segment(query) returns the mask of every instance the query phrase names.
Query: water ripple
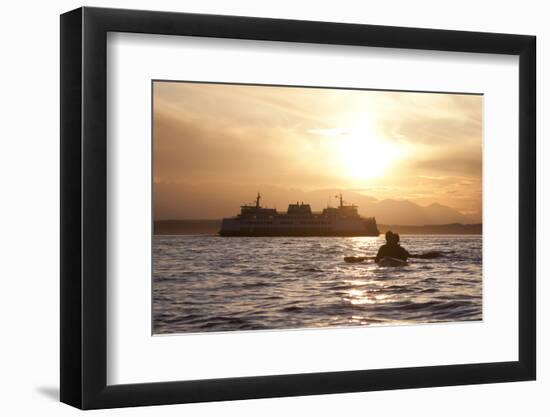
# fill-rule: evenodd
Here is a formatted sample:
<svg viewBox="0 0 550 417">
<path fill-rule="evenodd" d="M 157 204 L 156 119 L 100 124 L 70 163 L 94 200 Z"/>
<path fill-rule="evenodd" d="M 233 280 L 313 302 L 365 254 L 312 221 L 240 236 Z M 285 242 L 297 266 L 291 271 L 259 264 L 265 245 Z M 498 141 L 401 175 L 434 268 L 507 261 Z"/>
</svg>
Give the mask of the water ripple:
<svg viewBox="0 0 550 417">
<path fill-rule="evenodd" d="M 155 334 L 193 332 L 323 327 L 336 326 L 375 325 L 480 320 L 482 309 L 482 283 L 481 236 L 402 236 L 402 244 L 411 252 L 444 251 L 444 256 L 437 259 L 412 260 L 407 267 L 397 268 L 379 267 L 372 262 L 349 264 L 342 261 L 344 256 L 373 256 L 383 238 L 225 238 L 203 235 L 199 236 L 155 236 L 153 242 L 153 325 Z"/>
</svg>

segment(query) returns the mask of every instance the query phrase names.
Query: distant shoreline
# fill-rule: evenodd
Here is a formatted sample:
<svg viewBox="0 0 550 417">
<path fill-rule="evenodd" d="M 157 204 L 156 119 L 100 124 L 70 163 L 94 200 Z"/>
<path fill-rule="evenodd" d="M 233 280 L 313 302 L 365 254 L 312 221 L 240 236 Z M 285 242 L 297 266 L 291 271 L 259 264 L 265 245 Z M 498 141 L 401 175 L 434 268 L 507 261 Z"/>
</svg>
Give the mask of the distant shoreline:
<svg viewBox="0 0 550 417">
<path fill-rule="evenodd" d="M 217 220 L 160 220 L 154 221 L 154 235 L 186 235 L 209 234 L 217 234 L 221 225 L 221 219 Z M 471 235 L 482 235 L 482 224 L 464 224 L 454 223 L 452 224 L 415 226 L 407 225 L 389 225 L 379 224 L 378 227 L 382 234 L 389 230 L 402 234 L 424 234 L 443 235 L 448 234 Z"/>
</svg>

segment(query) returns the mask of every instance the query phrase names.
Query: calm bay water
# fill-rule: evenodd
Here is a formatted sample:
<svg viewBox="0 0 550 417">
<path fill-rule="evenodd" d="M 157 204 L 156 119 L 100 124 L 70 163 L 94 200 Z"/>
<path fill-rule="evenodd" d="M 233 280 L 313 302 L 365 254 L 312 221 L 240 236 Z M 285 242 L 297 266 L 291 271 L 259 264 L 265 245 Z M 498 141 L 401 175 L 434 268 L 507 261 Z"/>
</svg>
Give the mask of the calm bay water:
<svg viewBox="0 0 550 417">
<path fill-rule="evenodd" d="M 407 267 L 380 267 L 372 262 L 351 264 L 344 263 L 343 256 L 374 256 L 379 246 L 384 243 L 383 237 L 321 238 L 263 238 L 253 237 L 225 238 L 208 235 L 189 236 L 155 236 L 153 242 L 153 326 L 155 334 L 241 330 L 299 328 L 364 325 L 383 325 L 482 320 L 482 236 L 401 235 L 401 244 L 412 253 L 443 251 L 443 256 L 435 259 L 411 259 Z"/>
</svg>

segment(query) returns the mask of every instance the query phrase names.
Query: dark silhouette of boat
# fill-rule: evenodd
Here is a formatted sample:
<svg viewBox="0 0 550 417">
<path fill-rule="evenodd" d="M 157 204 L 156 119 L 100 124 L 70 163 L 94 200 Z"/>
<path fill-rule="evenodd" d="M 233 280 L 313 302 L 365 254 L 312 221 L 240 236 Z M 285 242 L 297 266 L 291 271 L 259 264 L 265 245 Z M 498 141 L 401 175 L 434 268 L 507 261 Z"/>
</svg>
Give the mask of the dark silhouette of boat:
<svg viewBox="0 0 550 417">
<path fill-rule="evenodd" d="M 231 218 L 224 218 L 219 232 L 221 236 L 354 236 L 379 236 L 379 231 L 374 217 L 364 218 L 360 216 L 356 205 L 346 205 L 341 194 L 339 194 L 339 207 L 328 207 L 319 212 L 312 212 L 310 205 L 298 202 L 289 205 L 286 213 L 279 213 L 273 208 L 265 208 L 260 205 L 261 194 L 258 193 L 255 203 L 242 205 L 240 214 Z"/>
</svg>

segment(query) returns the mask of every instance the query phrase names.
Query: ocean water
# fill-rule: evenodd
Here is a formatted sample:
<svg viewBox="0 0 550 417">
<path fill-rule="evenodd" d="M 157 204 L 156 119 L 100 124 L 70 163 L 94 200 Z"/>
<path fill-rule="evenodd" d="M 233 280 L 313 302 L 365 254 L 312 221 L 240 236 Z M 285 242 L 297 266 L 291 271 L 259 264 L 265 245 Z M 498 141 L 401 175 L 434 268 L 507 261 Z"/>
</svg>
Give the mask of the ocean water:
<svg viewBox="0 0 550 417">
<path fill-rule="evenodd" d="M 379 246 L 384 243 L 383 237 L 318 238 L 250 237 L 227 238 L 209 235 L 188 236 L 154 236 L 153 241 L 153 333 L 158 334 L 268 329 L 309 328 L 339 326 L 407 324 L 482 320 L 482 236 L 401 235 L 401 243 L 411 254 L 442 250 L 443 256 L 433 259 L 411 259 L 407 267 L 381 267 L 371 262 L 350 264 L 343 261 L 344 256 L 374 256 Z"/>
</svg>

